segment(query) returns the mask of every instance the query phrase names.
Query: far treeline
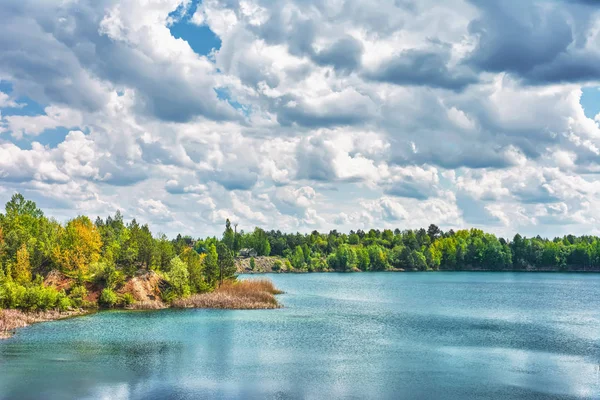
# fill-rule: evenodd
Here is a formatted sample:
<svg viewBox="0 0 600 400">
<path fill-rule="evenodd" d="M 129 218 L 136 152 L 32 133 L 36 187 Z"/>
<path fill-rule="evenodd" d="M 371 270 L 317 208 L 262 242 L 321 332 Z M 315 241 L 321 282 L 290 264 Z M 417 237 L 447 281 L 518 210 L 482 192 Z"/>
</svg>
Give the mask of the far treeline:
<svg viewBox="0 0 600 400">
<path fill-rule="evenodd" d="M 256 228 L 251 233 L 239 232 L 227 220 L 223 236 L 195 240 L 189 236 L 178 236 L 172 240 L 163 235 L 153 235 L 147 225 L 139 225 L 134 219 L 127 224 L 119 212 L 104 219 L 98 217 L 93 223 L 88 217 L 79 216 L 63 224 L 45 216 L 35 203 L 16 193 L 0 215 L 0 308 L 42 309 L 98 306 L 90 303 L 88 289 L 100 287 L 99 306 L 125 305 L 133 301 L 130 295 L 116 291 L 129 278 L 141 272 L 151 270 L 157 273 L 169 286 L 162 291 L 163 300 L 167 302 L 193 294 L 213 291 L 225 280 L 235 279 L 235 258 L 242 249 L 251 249 L 259 256 L 279 256 L 273 269 L 288 272 L 336 271 L 437 270 L 600 270 L 600 238 L 592 236 L 577 237 L 570 235 L 550 240 L 539 237 L 527 238 L 517 235 L 510 241 L 476 229 L 442 232 L 435 224 L 420 230 L 388 230 L 352 231 L 348 234 L 332 231 L 328 233 L 288 234 Z M 54 285 L 45 284 L 54 270 L 77 283 L 66 291 Z"/>
<path fill-rule="evenodd" d="M 327 271 L 384 271 L 393 270 L 416 271 L 440 270 L 533 271 L 600 271 L 600 238 L 593 236 L 577 236 L 569 235 L 549 240 L 541 237 L 527 238 L 517 234 L 509 241 L 478 229 L 462 230 L 444 232 L 432 223 L 427 229 L 409 230 L 380 230 L 372 229 L 367 232 L 362 230 L 352 231 L 348 234 L 331 231 L 327 234 L 314 231 L 309 234 L 286 234 L 279 231 L 264 231 L 258 227 L 250 234 L 236 234 L 227 223 L 223 240 L 235 252 L 244 247 L 254 248 L 258 255 L 284 257 L 283 263 L 276 265 L 275 270 L 280 269 L 300 272 Z M 202 250 L 202 241 L 198 241 L 195 248 Z"/>
</svg>

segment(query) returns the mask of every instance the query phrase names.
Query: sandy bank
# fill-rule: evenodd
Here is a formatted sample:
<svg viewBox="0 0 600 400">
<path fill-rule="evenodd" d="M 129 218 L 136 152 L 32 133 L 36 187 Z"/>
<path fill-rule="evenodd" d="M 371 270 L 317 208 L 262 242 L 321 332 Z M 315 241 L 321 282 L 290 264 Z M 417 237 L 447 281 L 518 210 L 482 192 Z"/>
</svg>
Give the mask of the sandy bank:
<svg viewBox="0 0 600 400">
<path fill-rule="evenodd" d="M 10 309 L 0 309 L 0 339 L 10 338 L 16 329 L 28 326 L 34 323 L 58 320 L 82 315 L 90 313 L 90 311 L 79 309 L 61 312 L 55 310 L 31 312 L 25 312 L 20 310 Z"/>
</svg>

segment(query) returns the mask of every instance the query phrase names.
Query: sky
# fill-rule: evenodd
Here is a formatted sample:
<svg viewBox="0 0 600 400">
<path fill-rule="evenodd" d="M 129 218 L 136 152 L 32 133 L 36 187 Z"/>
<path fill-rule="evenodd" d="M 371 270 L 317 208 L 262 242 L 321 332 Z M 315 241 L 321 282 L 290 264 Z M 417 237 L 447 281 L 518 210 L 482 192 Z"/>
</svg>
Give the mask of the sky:
<svg viewBox="0 0 600 400">
<path fill-rule="evenodd" d="M 0 4 L 0 200 L 4 204 L 16 191 L 37 202 L 47 215 L 63 222 L 78 215 L 106 216 L 120 210 L 126 218 L 149 224 L 154 232 L 200 236 L 220 234 L 227 218 L 246 231 L 259 227 L 289 232 L 426 227 L 433 222 L 445 230 L 474 227 L 509 237 L 518 232 L 527 235 L 600 234 L 600 4 L 595 0 L 197 0 L 183 0 L 2 0 Z"/>
</svg>

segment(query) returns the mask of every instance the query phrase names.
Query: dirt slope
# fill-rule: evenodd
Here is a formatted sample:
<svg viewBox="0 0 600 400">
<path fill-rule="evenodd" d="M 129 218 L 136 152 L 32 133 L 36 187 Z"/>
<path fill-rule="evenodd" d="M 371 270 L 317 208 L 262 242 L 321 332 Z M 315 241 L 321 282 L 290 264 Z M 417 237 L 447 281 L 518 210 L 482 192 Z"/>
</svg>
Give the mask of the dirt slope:
<svg viewBox="0 0 600 400">
<path fill-rule="evenodd" d="M 255 266 L 254 270 L 250 268 L 250 262 L 251 258 L 242 258 L 240 257 L 236 258 L 236 267 L 238 273 L 258 273 L 273 272 L 272 268 L 276 261 L 280 261 L 283 265 L 283 259 L 279 257 L 258 256 L 254 258 L 255 262 Z"/>
</svg>

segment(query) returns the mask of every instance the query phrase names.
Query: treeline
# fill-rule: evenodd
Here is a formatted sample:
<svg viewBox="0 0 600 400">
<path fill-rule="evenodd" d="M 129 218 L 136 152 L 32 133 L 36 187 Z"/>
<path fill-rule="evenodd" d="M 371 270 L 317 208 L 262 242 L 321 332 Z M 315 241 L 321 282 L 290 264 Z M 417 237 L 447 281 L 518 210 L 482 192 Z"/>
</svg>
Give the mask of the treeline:
<svg viewBox="0 0 600 400">
<path fill-rule="evenodd" d="M 29 310 L 64 309 L 72 307 L 85 307 L 126 305 L 134 301 L 130 293 L 119 294 L 115 291 L 129 278 L 141 270 L 154 270 L 168 283 L 168 287 L 162 292 L 163 300 L 168 301 L 191 294 L 211 291 L 223 281 L 235 277 L 234 253 L 224 240 L 210 239 L 202 241 L 202 252 L 196 251 L 190 239 L 179 236 L 173 241 L 162 235 L 153 236 L 147 225 L 139 225 L 135 219 L 127 224 L 119 212 L 104 219 L 98 217 L 94 223 L 87 216 L 80 216 L 62 224 L 53 219 L 46 217 L 33 201 L 27 200 L 20 194 L 14 194 L 5 207 L 5 212 L 0 215 L 0 308 L 20 308 Z M 60 290 L 44 281 L 54 271 L 76 283 L 65 290 Z M 89 301 L 89 290 L 100 287 L 101 291 L 97 304 Z"/>
<path fill-rule="evenodd" d="M 311 271 L 335 270 L 339 271 L 432 270 L 575 270 L 600 270 L 600 238 L 593 236 L 572 236 L 557 237 L 551 240 L 539 237 L 525 238 L 518 234 L 510 241 L 476 229 L 443 232 L 440 228 L 432 224 L 427 229 L 409 230 L 388 230 L 352 231 L 348 234 L 332 231 L 325 235 L 316 231 L 309 234 L 285 234 L 278 231 L 265 232 L 272 255 L 284 257 L 293 270 Z"/>
<path fill-rule="evenodd" d="M 347 234 L 333 230 L 328 233 L 290 234 L 256 228 L 251 232 L 240 231 L 227 220 L 223 236 L 200 239 L 179 235 L 174 239 L 152 234 L 147 225 L 141 225 L 134 219 L 126 224 L 120 212 L 103 219 L 99 217 L 93 222 L 87 217 L 79 216 L 63 224 L 45 216 L 35 203 L 16 193 L 0 215 L 0 308 L 42 309 L 96 306 L 89 301 L 89 291 L 94 288 L 101 288 L 98 304 L 110 307 L 133 302 L 132 295 L 117 292 L 126 280 L 142 271 L 154 270 L 168 285 L 162 292 L 163 300 L 168 301 L 195 293 L 210 292 L 224 280 L 235 279 L 235 258 L 241 249 L 251 249 L 259 256 L 277 256 L 281 259 L 275 263 L 275 270 L 300 271 L 471 270 L 600 270 L 600 238 L 593 236 L 564 236 L 550 240 L 539 237 L 527 238 L 517 235 L 509 241 L 477 229 L 444 232 L 434 225 L 418 230 L 388 230 L 352 231 Z M 48 284 L 48 277 L 54 271 L 76 282 L 65 290 L 57 289 L 60 285 Z"/>
</svg>

